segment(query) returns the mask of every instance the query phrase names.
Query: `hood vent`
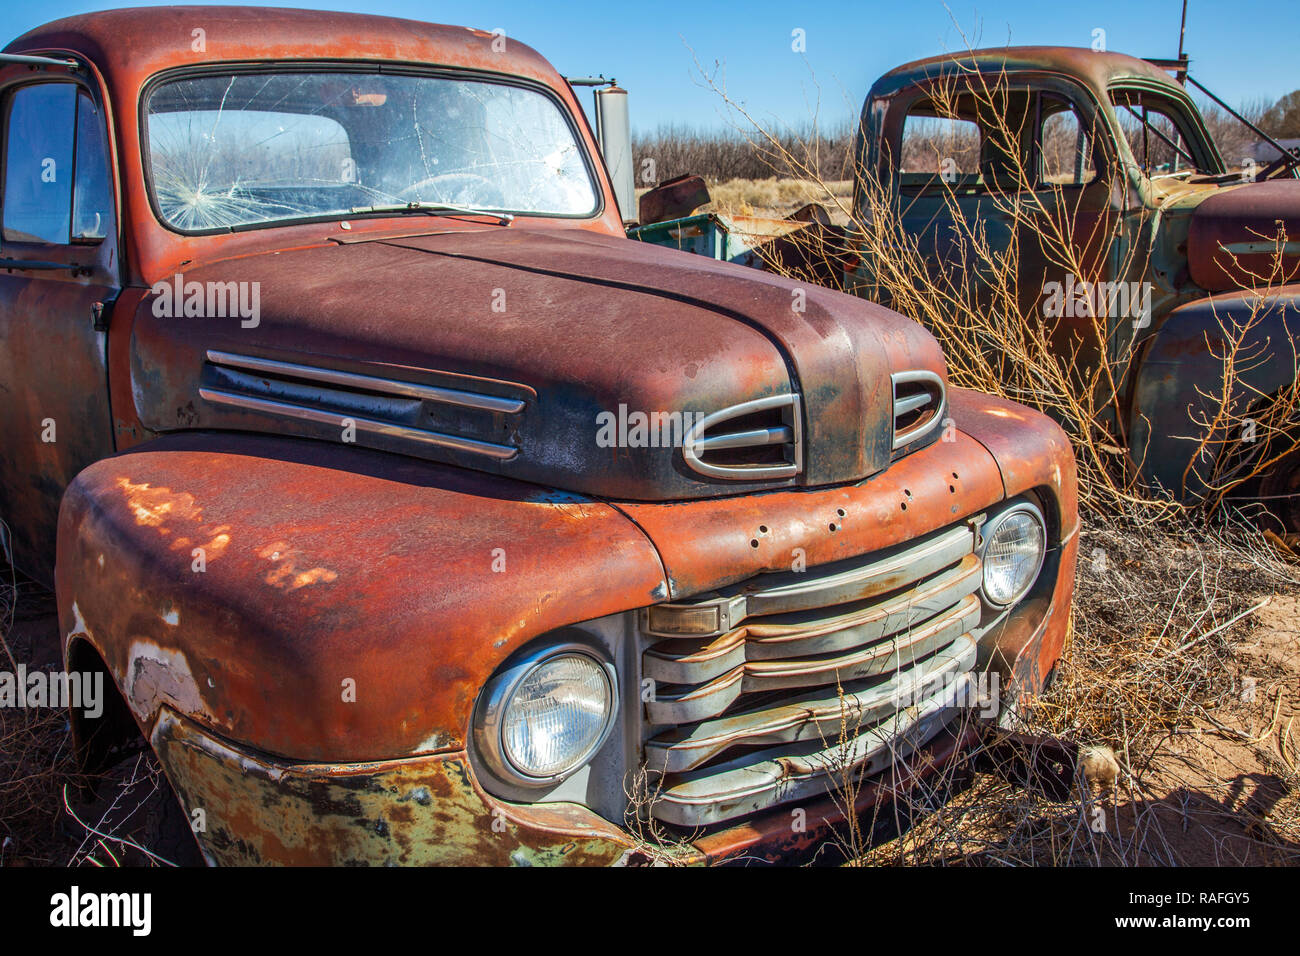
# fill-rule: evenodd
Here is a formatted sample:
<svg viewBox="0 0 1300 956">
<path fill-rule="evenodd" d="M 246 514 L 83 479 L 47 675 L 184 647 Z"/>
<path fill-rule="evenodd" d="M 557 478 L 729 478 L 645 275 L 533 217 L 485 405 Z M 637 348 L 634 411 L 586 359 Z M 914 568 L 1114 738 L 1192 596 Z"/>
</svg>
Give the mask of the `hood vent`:
<svg viewBox="0 0 1300 956">
<path fill-rule="evenodd" d="M 932 371 L 916 370 L 892 374 L 894 411 L 892 448 L 897 451 L 928 436 L 941 424 L 946 401 L 946 391 L 942 378 Z"/>
<path fill-rule="evenodd" d="M 505 462 L 519 453 L 514 440 L 526 399 L 431 385 L 209 349 L 199 392 L 204 402 L 230 410 L 258 413 L 277 419 L 322 426 L 332 431 L 342 430 L 347 419 L 353 423 L 358 444 L 394 449 L 437 448 Z M 529 391 L 509 383 L 491 383 L 503 390 Z"/>
<path fill-rule="evenodd" d="M 731 480 L 764 480 L 792 477 L 801 473 L 803 462 L 801 405 L 799 395 L 784 395 L 749 401 L 717 411 L 699 420 L 685 435 L 683 441 L 683 456 L 688 467 L 702 475 Z"/>
</svg>

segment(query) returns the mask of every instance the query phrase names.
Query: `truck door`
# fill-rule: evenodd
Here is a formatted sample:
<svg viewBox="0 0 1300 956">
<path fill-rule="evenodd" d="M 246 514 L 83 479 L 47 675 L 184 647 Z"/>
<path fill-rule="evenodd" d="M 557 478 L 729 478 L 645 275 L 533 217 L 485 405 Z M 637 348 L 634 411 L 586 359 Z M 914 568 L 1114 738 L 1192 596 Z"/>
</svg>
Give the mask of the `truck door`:
<svg viewBox="0 0 1300 956">
<path fill-rule="evenodd" d="M 1118 310 L 1127 313 L 1140 304 L 1141 297 L 1130 298 L 1127 287 L 1118 291 L 1112 281 L 1121 258 L 1115 255 L 1116 214 L 1112 211 L 1111 190 L 1101 117 L 1061 91 L 1039 90 L 1034 106 L 1033 217 L 1021 230 L 1020 283 L 1027 293 L 1038 300 L 1036 309 L 1049 330 L 1055 354 L 1074 357 L 1072 365 L 1080 387 L 1096 380 L 1099 385 L 1109 380 L 1096 374 L 1108 355 L 1107 342 L 1113 335 Z M 1098 395 L 1103 404 L 1108 396 Z"/>
<path fill-rule="evenodd" d="M 1014 224 L 995 192 L 1009 185 L 1004 165 L 991 147 L 986 113 L 992 107 L 971 94 L 957 91 L 947 81 L 935 85 L 928 94 L 911 98 L 896 132 L 895 153 L 899 158 L 895 177 L 901 226 L 939 281 L 973 295 L 975 301 L 991 303 L 983 297 L 988 288 L 978 280 L 982 257 L 972 254 L 970 230 L 977 227 L 992 253 L 1004 252 L 1012 245 Z"/>
<path fill-rule="evenodd" d="M 63 491 L 80 469 L 114 451 L 107 379 L 105 318 L 119 287 L 113 181 L 104 110 L 99 98 L 72 76 L 59 77 L 20 68 L 0 73 L 0 112 L 3 117 L 3 190 L 0 201 L 0 426 L 3 430 L 0 458 L 0 517 L 5 521 L 7 550 L 16 566 L 45 583 L 52 582 L 58 509 Z"/>
</svg>

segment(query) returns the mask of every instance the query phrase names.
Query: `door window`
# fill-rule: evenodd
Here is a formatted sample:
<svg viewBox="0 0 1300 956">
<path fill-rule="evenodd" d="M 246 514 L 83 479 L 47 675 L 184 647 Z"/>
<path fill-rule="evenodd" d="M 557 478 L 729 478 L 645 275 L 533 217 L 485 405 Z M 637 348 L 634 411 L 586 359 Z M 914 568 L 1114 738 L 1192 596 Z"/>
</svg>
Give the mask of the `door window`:
<svg viewBox="0 0 1300 956">
<path fill-rule="evenodd" d="M 1066 99 L 1045 93 L 1041 101 L 1040 156 L 1040 183 L 1049 186 L 1079 186 L 1093 182 L 1097 175 L 1094 153 L 1094 140 L 1077 110 Z"/>
<path fill-rule="evenodd" d="M 11 96 L 6 120 L 3 198 L 3 236 L 6 241 L 63 245 L 80 241 L 96 241 L 106 237 L 111 215 L 111 180 L 105 123 L 92 98 L 72 83 L 43 83 L 18 88 Z"/>
</svg>

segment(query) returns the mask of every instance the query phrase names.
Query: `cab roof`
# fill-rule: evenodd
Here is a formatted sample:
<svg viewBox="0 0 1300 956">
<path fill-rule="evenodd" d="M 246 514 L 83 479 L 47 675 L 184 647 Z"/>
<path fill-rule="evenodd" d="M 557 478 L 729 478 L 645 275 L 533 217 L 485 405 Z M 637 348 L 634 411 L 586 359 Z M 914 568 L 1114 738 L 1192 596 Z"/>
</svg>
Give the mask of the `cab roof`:
<svg viewBox="0 0 1300 956">
<path fill-rule="evenodd" d="M 112 88 L 120 89 L 170 67 L 235 61 L 298 60 L 368 60 L 476 69 L 527 77 L 555 86 L 562 81 L 552 66 L 532 48 L 512 38 L 481 30 L 363 14 L 245 6 L 173 6 L 118 9 L 89 13 L 57 20 L 22 35 L 5 46 L 4 53 L 73 53 L 90 60 Z"/>
<path fill-rule="evenodd" d="M 1088 87 L 1102 99 L 1109 84 L 1120 79 L 1139 79 L 1164 85 L 1179 91 L 1183 90 L 1164 69 L 1147 60 L 1117 52 L 1098 52 L 1088 48 L 1041 46 L 1008 46 L 942 54 L 904 64 L 886 73 L 873 85 L 870 97 L 887 96 L 920 82 L 961 71 L 996 72 L 1053 72 L 1071 77 Z"/>
</svg>

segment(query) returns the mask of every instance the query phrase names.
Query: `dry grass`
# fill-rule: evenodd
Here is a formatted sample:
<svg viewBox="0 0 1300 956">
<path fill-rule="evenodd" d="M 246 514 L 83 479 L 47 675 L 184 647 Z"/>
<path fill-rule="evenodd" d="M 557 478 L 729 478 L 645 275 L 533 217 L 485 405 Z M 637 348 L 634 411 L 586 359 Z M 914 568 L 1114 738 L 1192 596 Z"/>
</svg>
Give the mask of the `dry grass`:
<svg viewBox="0 0 1300 956">
<path fill-rule="evenodd" d="M 66 862 L 59 850 L 63 837 L 61 790 L 75 768 L 66 716 L 61 710 L 0 707 L 0 866 L 27 865 L 56 865 Z M 20 578 L 0 560 L 0 670 L 15 673 L 20 662 L 32 666 L 29 648 L 12 649 L 9 638 L 16 628 L 51 613 L 51 597 Z"/>
<path fill-rule="evenodd" d="M 744 215 L 767 215 L 780 216 L 809 203 L 825 204 L 836 199 L 844 200 L 852 194 L 852 180 L 831 181 L 824 184 L 810 180 L 784 179 L 731 179 L 724 182 L 708 184 L 712 201 L 704 210 Z"/>
</svg>

